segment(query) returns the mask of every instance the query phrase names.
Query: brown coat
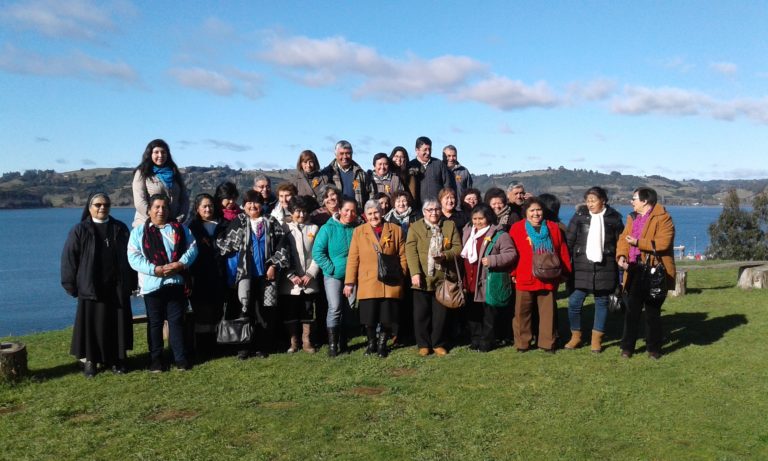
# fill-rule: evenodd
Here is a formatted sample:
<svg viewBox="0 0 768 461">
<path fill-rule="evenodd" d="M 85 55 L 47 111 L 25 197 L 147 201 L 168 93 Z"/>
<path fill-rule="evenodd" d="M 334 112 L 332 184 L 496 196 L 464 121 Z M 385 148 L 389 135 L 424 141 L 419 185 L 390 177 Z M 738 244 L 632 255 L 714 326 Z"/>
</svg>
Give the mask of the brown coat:
<svg viewBox="0 0 768 461">
<path fill-rule="evenodd" d="M 364 224 L 357 227 L 353 233 L 346 267 L 345 284 L 357 284 L 357 299 L 388 298 L 400 299 L 404 293 L 402 284 L 397 286 L 387 285 L 378 280 L 378 257 L 374 248 L 375 244 L 385 255 L 398 255 L 403 275 L 406 273 L 405 243 L 399 226 L 391 223 L 384 223 L 382 231 L 381 238 L 377 240 L 373 228 L 370 224 Z"/>
<path fill-rule="evenodd" d="M 656 250 L 664 265 L 667 275 L 667 287 L 672 291 L 675 287 L 675 276 L 676 270 L 674 258 L 674 245 L 675 227 L 670 215 L 662 205 L 656 204 L 650 212 L 650 216 L 642 232 L 637 245 L 641 252 L 640 259 L 644 262 L 648 254 L 652 255 L 652 248 L 651 241 L 655 242 Z M 631 213 L 627 218 L 626 225 L 618 240 L 617 245 L 616 257 L 617 261 L 623 255 L 628 261 L 630 247 L 625 237 L 631 235 L 633 223 L 633 217 Z M 624 272 L 624 282 L 626 283 L 628 271 Z M 656 264 L 654 259 L 651 255 L 651 264 Z"/>
</svg>

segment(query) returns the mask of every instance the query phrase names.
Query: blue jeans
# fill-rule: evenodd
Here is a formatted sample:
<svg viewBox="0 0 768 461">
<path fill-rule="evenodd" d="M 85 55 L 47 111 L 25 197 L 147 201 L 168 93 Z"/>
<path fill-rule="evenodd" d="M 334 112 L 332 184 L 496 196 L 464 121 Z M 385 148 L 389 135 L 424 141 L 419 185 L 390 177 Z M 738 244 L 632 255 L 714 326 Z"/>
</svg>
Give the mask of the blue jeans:
<svg viewBox="0 0 768 461">
<path fill-rule="evenodd" d="M 581 331 L 581 313 L 583 304 L 586 296 L 591 292 L 587 290 L 575 289 L 569 297 L 568 314 L 571 331 Z M 609 292 L 603 291 L 594 291 L 595 307 L 595 315 L 593 329 L 600 332 L 604 332 L 607 317 L 609 301 Z"/>
<path fill-rule="evenodd" d="M 347 298 L 343 295 L 344 281 L 327 276 L 323 278 L 328 307 L 326 320 L 327 328 L 334 328 L 339 327 L 342 323 L 342 313 L 348 303 Z"/>
<path fill-rule="evenodd" d="M 173 285 L 164 285 L 158 290 L 144 295 L 144 299 L 148 321 L 147 328 L 150 357 L 152 362 L 156 362 L 162 360 L 163 342 L 163 324 L 167 319 L 169 330 L 169 340 L 175 363 L 180 366 L 188 365 L 185 348 L 183 323 L 187 300 L 184 294 L 183 285 Z"/>
</svg>

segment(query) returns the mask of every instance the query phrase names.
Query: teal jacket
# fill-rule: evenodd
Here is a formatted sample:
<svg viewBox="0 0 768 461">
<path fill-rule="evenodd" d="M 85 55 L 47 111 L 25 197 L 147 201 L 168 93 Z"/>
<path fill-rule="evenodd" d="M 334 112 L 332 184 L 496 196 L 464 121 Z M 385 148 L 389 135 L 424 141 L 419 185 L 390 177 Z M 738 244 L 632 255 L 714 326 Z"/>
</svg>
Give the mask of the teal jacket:
<svg viewBox="0 0 768 461">
<path fill-rule="evenodd" d="M 353 233 L 356 224 L 345 225 L 340 222 L 334 217 L 321 227 L 316 237 L 312 251 L 312 255 L 314 260 L 322 270 L 324 276 L 341 280 L 345 279 L 346 264 Z"/>
</svg>

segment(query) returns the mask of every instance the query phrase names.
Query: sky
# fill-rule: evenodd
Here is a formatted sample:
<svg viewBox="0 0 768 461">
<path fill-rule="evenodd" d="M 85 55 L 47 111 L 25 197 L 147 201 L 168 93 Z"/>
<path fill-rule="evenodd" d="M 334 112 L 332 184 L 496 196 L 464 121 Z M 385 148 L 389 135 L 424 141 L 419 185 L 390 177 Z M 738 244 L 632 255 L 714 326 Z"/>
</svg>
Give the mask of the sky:
<svg viewBox="0 0 768 461">
<path fill-rule="evenodd" d="M 344 138 L 353 144 L 355 161 L 370 169 L 372 156 L 404 145 L 413 159 L 415 138 L 430 136 L 437 157 L 447 143 L 457 146 L 459 161 L 473 173 L 488 174 L 562 167 L 684 179 L 748 179 L 768 177 L 768 1 L 385 1 L 262 1 L 0 0 L 0 172 L 49 169 L 63 172 L 82 168 L 136 167 L 149 140 L 165 138 L 178 166 L 224 166 L 247 169 L 295 168 L 300 151 L 313 149 L 324 166 L 332 161 L 335 142 Z"/>
</svg>

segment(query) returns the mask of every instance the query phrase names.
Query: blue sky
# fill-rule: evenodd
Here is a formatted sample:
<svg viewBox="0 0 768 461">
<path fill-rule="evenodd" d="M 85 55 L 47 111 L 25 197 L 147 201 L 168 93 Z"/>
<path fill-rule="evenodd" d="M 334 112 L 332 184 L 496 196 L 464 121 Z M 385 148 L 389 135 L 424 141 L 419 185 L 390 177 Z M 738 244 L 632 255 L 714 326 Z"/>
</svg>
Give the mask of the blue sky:
<svg viewBox="0 0 768 461">
<path fill-rule="evenodd" d="M 459 160 L 475 174 L 562 167 L 676 178 L 767 178 L 768 114 L 768 1 L 611 1 L 597 2 L 421 1 L 359 2 L 299 1 L 265 2 L 0 0 L 0 172 L 47 168 L 61 171 L 97 167 L 135 166 L 149 140 L 159 137 L 168 141 L 178 165 L 228 165 L 234 168 L 294 168 L 300 150 L 313 149 L 323 165 L 331 161 L 334 142 L 345 138 L 353 144 L 356 161 L 368 169 L 373 155 L 403 144 L 412 155 L 416 137 L 429 136 L 437 153 L 448 143 L 458 146 Z"/>
</svg>

